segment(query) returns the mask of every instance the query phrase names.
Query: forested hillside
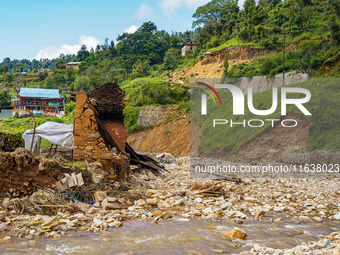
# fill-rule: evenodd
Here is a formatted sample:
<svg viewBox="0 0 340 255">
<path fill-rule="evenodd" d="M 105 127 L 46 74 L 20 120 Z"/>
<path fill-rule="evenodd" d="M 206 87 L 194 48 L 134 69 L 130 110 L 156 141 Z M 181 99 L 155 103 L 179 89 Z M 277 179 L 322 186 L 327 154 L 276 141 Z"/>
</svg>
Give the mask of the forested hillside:
<svg viewBox="0 0 340 255">
<path fill-rule="evenodd" d="M 256 49 L 266 49 L 273 52 L 271 55 L 254 59 L 249 63 L 236 64 L 226 59 L 224 63 L 224 75 L 230 77 L 251 77 L 257 75 L 265 75 L 269 76 L 282 72 L 283 68 L 282 47 L 286 48 L 286 56 L 285 70 L 290 71 L 294 70 L 307 73 L 311 76 L 339 76 L 340 14 L 340 4 L 338 0 L 287 0 L 282 2 L 278 0 L 246 0 L 242 8 L 238 7 L 237 0 L 213 0 L 207 4 L 198 8 L 193 15 L 193 27 L 191 31 L 170 33 L 166 31 L 158 29 L 155 23 L 149 21 L 140 26 L 136 32 L 119 35 L 116 44 L 106 39 L 104 45 L 99 45 L 94 49 L 87 49 L 84 44 L 76 55 L 60 55 L 58 59 L 49 60 L 45 59 L 37 60 L 11 60 L 6 57 L 0 65 L 0 83 L 2 87 L 0 95 L 0 105 L 9 104 L 10 96 L 16 94 L 20 87 L 58 88 L 62 90 L 75 91 L 83 90 L 88 91 L 106 82 L 117 81 L 125 90 L 127 94 L 128 107 L 137 107 L 153 104 L 177 104 L 188 100 L 188 95 L 185 84 L 176 83 L 164 78 L 174 71 L 194 65 L 206 52 L 211 52 L 234 46 L 244 46 Z M 187 56 L 181 56 L 181 49 L 184 43 L 193 39 L 199 47 Z M 68 69 L 65 64 L 70 61 L 80 61 L 79 70 Z M 166 94 L 172 97 L 162 97 Z"/>
</svg>

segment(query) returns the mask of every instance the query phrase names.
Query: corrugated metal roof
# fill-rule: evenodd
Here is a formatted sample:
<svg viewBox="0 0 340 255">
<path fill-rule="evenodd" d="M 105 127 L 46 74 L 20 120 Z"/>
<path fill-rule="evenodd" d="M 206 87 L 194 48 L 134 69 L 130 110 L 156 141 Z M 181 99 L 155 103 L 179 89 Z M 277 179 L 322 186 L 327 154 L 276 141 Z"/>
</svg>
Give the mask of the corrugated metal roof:
<svg viewBox="0 0 340 255">
<path fill-rule="evenodd" d="M 80 62 L 70 62 L 66 63 L 66 65 L 78 65 L 82 63 Z"/>
<path fill-rule="evenodd" d="M 59 91 L 58 89 L 47 89 L 29 88 L 20 88 L 20 91 L 18 95 L 20 97 L 34 97 L 51 98 L 60 98 Z"/>
</svg>

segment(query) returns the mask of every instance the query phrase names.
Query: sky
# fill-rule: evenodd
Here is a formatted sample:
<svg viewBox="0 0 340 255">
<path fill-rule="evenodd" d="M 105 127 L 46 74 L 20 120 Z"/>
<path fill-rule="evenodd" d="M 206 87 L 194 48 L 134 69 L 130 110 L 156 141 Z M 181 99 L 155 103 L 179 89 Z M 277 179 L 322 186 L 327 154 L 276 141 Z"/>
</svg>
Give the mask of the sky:
<svg viewBox="0 0 340 255">
<path fill-rule="evenodd" d="M 191 28 L 193 20 L 192 16 L 197 8 L 209 2 L 208 0 L 111 0 L 0 0 L 0 62 L 6 57 L 13 59 L 24 59 L 57 58 L 61 53 L 68 54 L 76 54 L 83 43 L 90 49 L 99 44 L 103 44 L 106 38 L 116 41 L 118 35 L 126 32 L 133 33 L 143 22 L 150 21 L 154 22 L 160 30 L 164 29 L 170 33 L 174 31 L 183 32 Z M 239 0 L 239 6 L 243 5 L 244 0 Z"/>
</svg>

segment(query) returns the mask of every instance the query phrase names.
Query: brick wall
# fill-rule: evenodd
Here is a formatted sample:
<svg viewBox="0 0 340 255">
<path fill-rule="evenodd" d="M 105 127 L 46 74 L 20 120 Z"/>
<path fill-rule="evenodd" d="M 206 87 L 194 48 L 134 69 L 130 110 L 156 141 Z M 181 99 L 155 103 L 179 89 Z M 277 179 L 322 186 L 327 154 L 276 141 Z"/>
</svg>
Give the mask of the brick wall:
<svg viewBox="0 0 340 255">
<path fill-rule="evenodd" d="M 74 130 L 74 135 L 75 139 L 74 143 L 73 160 L 76 161 L 82 161 L 86 160 L 89 162 L 93 162 L 99 160 L 108 160 L 112 158 L 111 154 L 107 148 L 103 139 L 98 129 L 96 118 L 92 110 L 88 107 L 87 100 L 87 96 L 85 92 L 81 91 L 77 93 L 76 100 L 76 108 Z"/>
</svg>

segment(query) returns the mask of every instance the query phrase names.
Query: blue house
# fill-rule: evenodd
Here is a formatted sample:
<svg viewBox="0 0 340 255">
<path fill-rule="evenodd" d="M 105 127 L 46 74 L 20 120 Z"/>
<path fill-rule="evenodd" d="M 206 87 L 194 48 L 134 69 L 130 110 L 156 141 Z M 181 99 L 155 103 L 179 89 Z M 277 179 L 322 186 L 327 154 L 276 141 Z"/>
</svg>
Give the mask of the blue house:
<svg viewBox="0 0 340 255">
<path fill-rule="evenodd" d="M 65 99 L 59 93 L 59 89 L 51 89 L 29 88 L 20 88 L 19 94 L 12 99 L 13 113 L 17 113 L 20 115 L 33 113 L 31 114 L 44 114 L 56 116 L 62 116 L 66 113 L 64 111 Z"/>
</svg>

